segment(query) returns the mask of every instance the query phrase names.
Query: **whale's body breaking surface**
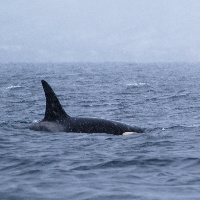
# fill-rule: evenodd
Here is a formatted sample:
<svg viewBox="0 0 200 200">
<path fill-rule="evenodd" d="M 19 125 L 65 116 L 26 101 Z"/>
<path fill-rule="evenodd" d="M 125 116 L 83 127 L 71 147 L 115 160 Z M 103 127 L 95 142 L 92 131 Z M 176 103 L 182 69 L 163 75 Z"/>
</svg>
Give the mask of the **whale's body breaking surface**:
<svg viewBox="0 0 200 200">
<path fill-rule="evenodd" d="M 70 117 L 64 110 L 61 105 L 53 90 L 52 89 L 46 81 L 42 80 L 42 83 L 46 98 L 46 110 L 44 119 L 40 122 L 34 124 L 29 127 L 32 130 L 39 131 L 62 132 L 66 132 L 89 133 L 105 133 L 117 135 L 127 135 L 133 133 L 140 133 L 144 132 L 144 129 L 134 126 L 127 125 L 122 123 L 103 119 L 89 118 Z"/>
</svg>

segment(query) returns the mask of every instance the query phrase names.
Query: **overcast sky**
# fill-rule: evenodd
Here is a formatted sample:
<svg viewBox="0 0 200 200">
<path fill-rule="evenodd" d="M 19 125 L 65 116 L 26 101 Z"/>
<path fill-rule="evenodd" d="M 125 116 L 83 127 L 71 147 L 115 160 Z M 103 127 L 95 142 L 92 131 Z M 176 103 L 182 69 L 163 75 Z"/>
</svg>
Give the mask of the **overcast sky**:
<svg viewBox="0 0 200 200">
<path fill-rule="evenodd" d="M 200 0 L 0 0 L 0 62 L 89 62 L 111 62 L 115 61 L 136 62 L 200 62 Z"/>
</svg>

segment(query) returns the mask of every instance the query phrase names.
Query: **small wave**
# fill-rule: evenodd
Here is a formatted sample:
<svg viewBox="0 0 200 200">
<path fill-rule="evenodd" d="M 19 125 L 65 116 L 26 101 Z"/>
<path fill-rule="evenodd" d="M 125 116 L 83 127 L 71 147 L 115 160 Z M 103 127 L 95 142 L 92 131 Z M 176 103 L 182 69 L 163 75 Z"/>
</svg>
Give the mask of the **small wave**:
<svg viewBox="0 0 200 200">
<path fill-rule="evenodd" d="M 199 124 L 192 124 L 190 125 L 176 125 L 163 128 L 161 129 L 164 131 L 168 129 L 178 129 L 191 128 L 199 128 L 200 126 Z"/>
<path fill-rule="evenodd" d="M 148 166 L 167 166 L 176 161 L 173 159 L 164 159 L 152 158 L 150 159 L 139 159 L 124 161 L 115 160 L 102 163 L 94 165 L 88 166 L 85 165 L 73 168 L 72 170 L 94 170 L 98 169 L 115 168 L 122 168 L 132 166 L 142 167 L 146 168 Z"/>
<path fill-rule="evenodd" d="M 147 83 L 128 83 L 127 86 L 130 87 L 136 87 L 149 86 L 149 84 Z"/>
<path fill-rule="evenodd" d="M 191 128 L 199 128 L 200 126 L 199 124 L 193 124 L 191 125 L 184 126 L 182 127 Z"/>
<path fill-rule="evenodd" d="M 182 99 L 180 98 L 184 98 L 190 95 L 188 94 L 178 94 L 176 95 L 175 95 L 168 97 L 168 99 L 177 100 Z"/>
<path fill-rule="evenodd" d="M 5 89 L 17 89 L 22 88 L 22 86 L 16 85 L 12 86 L 10 86 Z"/>
</svg>

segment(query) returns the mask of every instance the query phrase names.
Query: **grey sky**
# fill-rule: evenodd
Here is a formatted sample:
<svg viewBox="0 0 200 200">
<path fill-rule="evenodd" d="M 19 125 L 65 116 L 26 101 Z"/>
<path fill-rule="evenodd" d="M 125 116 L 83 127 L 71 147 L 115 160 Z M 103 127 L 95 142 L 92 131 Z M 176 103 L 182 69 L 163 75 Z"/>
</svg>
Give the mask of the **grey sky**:
<svg viewBox="0 0 200 200">
<path fill-rule="evenodd" d="M 82 61 L 100 62 L 112 61 L 139 62 L 200 62 L 200 0 L 0 0 L 0 62 L 77 62 Z"/>
</svg>

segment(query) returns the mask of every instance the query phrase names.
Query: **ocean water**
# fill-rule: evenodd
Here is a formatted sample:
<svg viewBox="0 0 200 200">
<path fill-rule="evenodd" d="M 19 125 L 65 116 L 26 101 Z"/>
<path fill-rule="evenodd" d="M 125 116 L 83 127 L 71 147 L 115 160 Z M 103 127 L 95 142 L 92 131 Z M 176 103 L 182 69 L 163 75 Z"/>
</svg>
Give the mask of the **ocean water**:
<svg viewBox="0 0 200 200">
<path fill-rule="evenodd" d="M 123 63 L 72 63 L 54 64 L 50 63 L 42 64 L 12 63 L 10 64 L 0 64 L 0 196 L 0 200 L 54 199 L 65 200 L 63 199 L 96 200 L 110 199 L 169 200 L 177 199 L 184 200 L 200 200 L 200 64 L 173 63 L 145 64 Z M 46 80 L 53 88 L 65 110 L 70 116 L 95 117 L 123 122 L 127 124 L 139 126 L 145 128 L 145 133 L 120 136 L 106 134 L 54 133 L 32 131 L 26 128 L 31 124 L 43 119 L 45 110 L 45 98 L 41 83 L 42 79 Z"/>
</svg>

